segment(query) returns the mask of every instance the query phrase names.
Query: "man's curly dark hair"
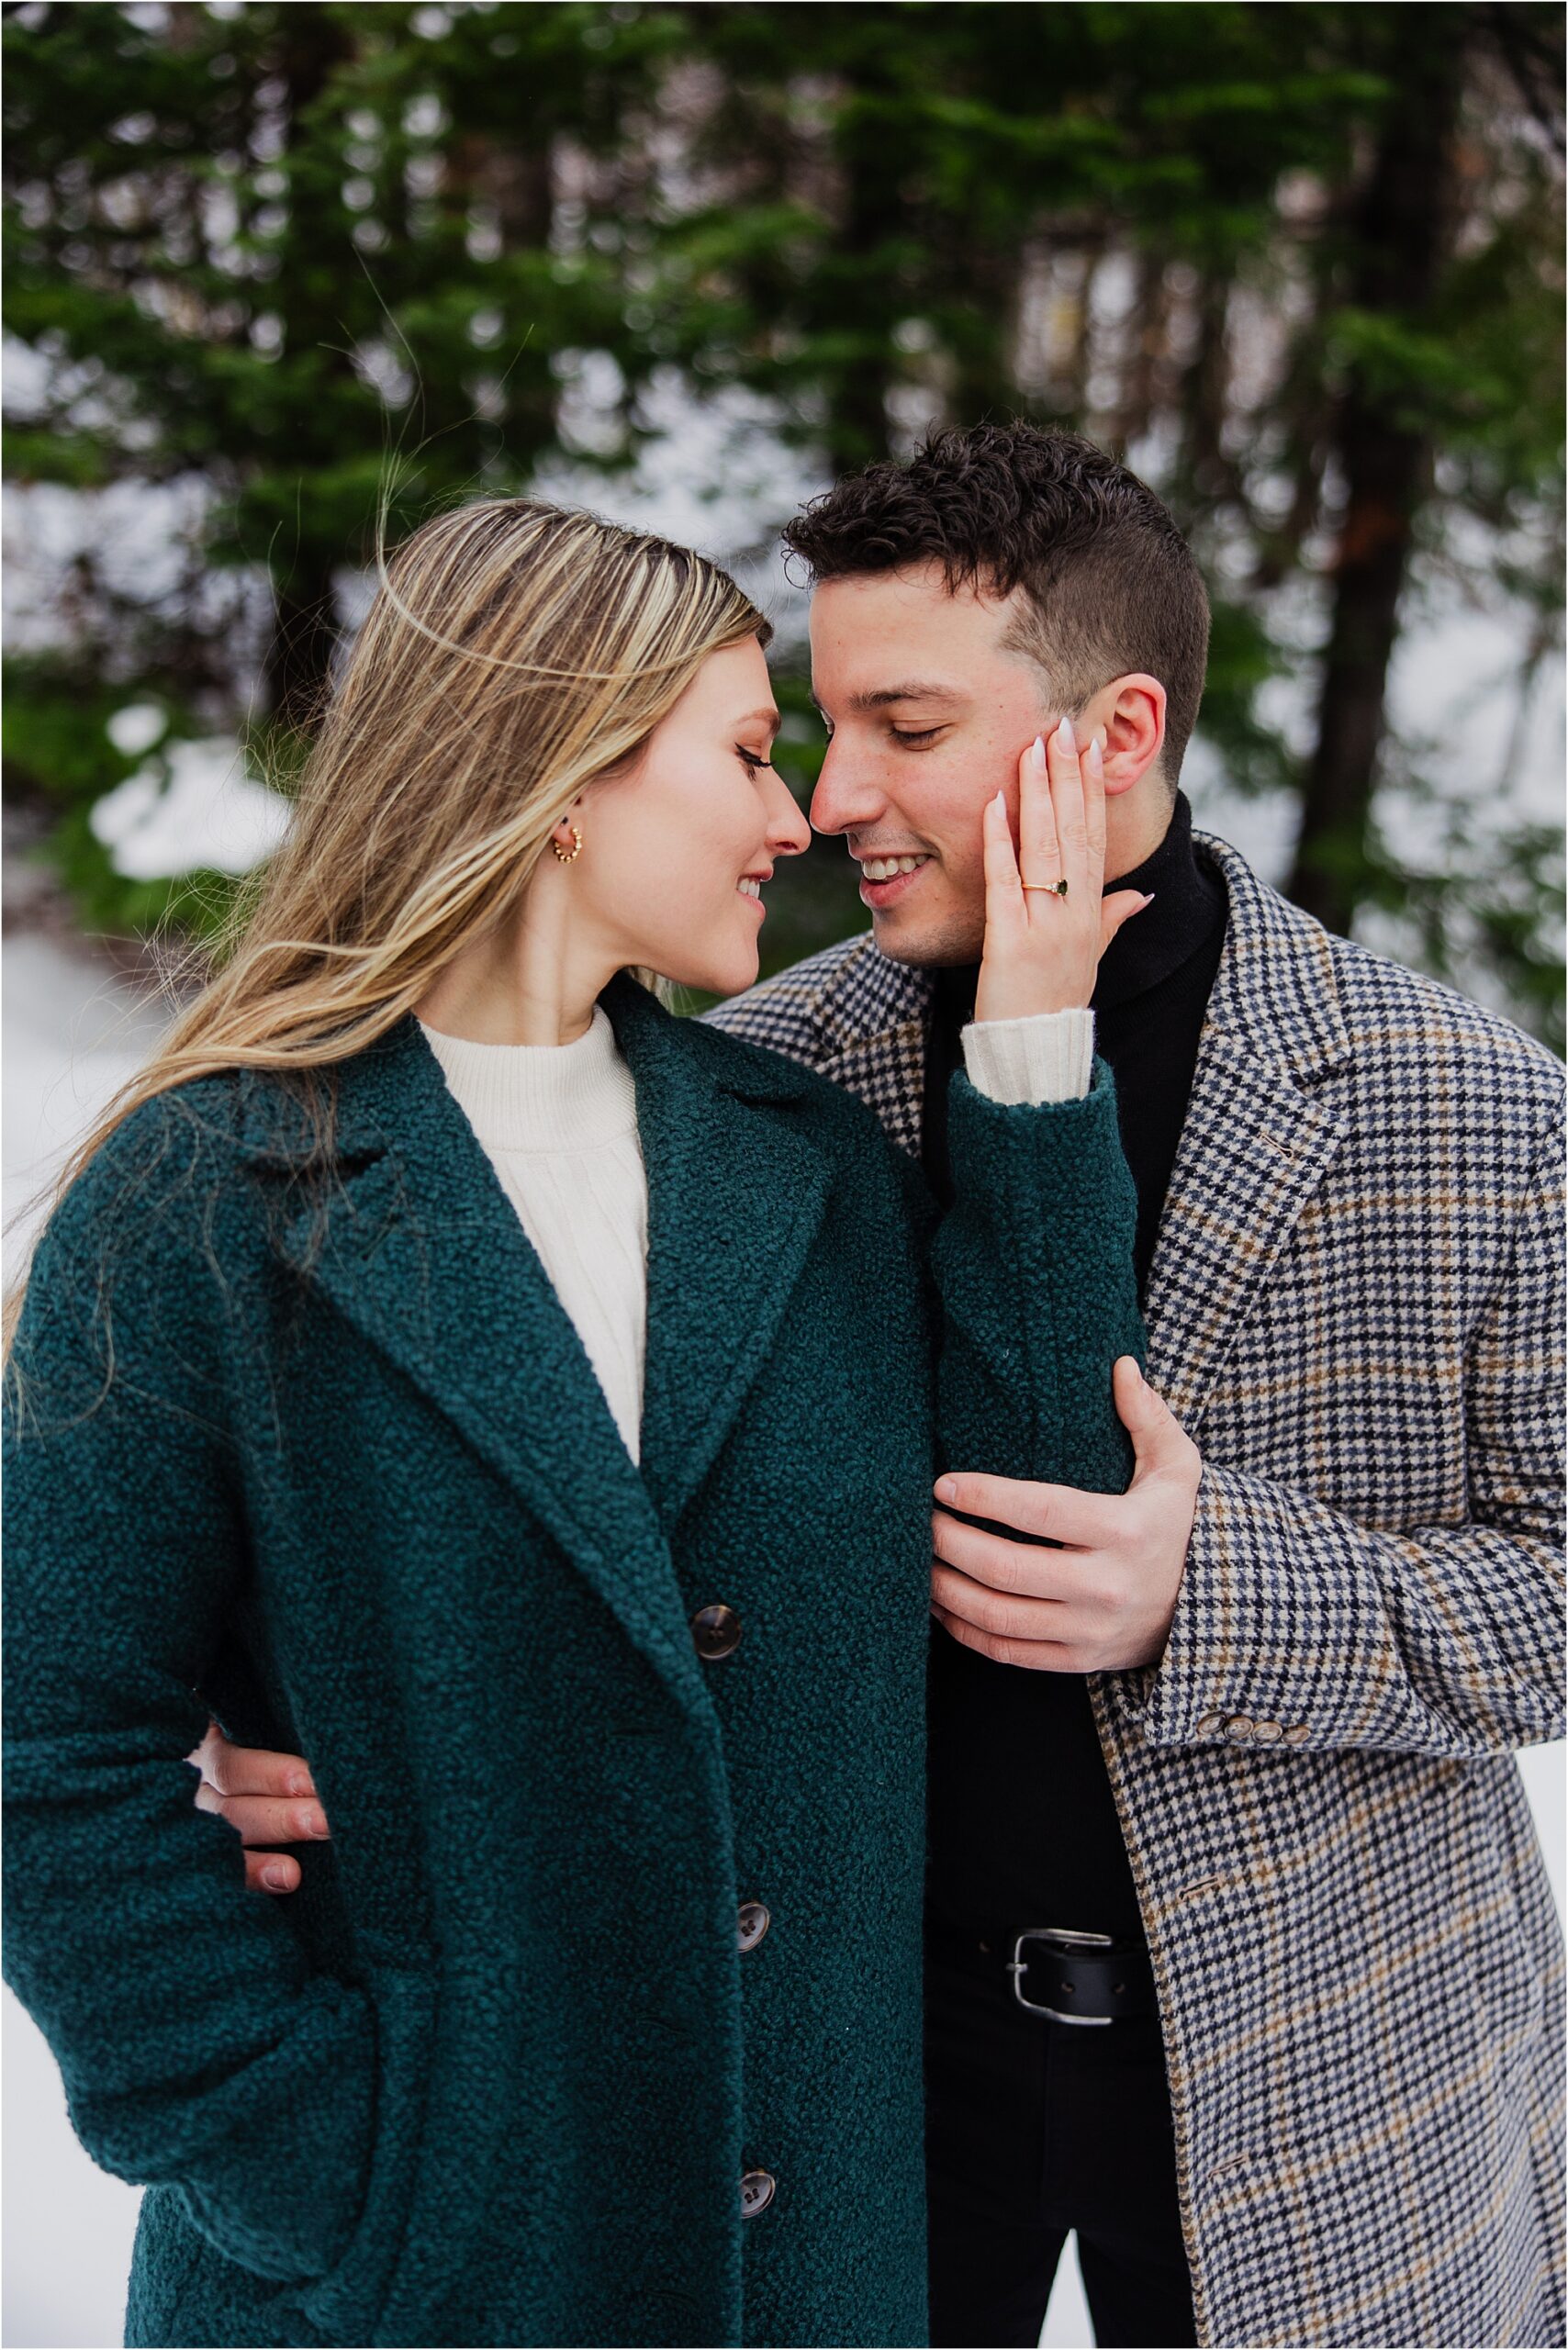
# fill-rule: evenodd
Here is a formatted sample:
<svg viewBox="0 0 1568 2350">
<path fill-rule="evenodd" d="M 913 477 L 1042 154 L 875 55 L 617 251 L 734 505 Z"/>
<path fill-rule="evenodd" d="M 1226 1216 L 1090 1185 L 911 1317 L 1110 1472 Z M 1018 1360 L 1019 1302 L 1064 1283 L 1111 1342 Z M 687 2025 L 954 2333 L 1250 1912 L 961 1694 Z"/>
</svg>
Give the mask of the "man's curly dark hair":
<svg viewBox="0 0 1568 2350">
<path fill-rule="evenodd" d="M 1017 422 L 935 431 L 909 463 L 880 462 L 842 478 L 787 525 L 782 538 L 819 581 L 938 563 L 950 590 L 969 584 L 1002 596 L 1022 589 L 1021 609 L 1007 642 L 1038 662 L 1053 705 L 1073 715 L 1112 677 L 1137 670 L 1163 683 L 1168 699 L 1161 770 L 1172 792 L 1198 711 L 1207 653 L 1209 604 L 1195 560 L 1161 500 L 1129 470 L 1079 434 Z"/>
</svg>

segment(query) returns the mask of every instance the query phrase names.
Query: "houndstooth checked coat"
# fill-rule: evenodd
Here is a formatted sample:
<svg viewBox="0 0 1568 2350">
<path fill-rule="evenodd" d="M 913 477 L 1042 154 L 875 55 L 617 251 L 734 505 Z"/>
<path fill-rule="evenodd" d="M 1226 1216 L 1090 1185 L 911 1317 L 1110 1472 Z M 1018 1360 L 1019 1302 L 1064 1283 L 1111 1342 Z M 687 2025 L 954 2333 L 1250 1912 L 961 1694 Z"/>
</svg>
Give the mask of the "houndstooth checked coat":
<svg viewBox="0 0 1568 2350">
<path fill-rule="evenodd" d="M 1149 1374 L 1204 1454 L 1196 1521 L 1168 1648 L 1157 1669 L 1091 1677 L 1094 1710 L 1138 1889 L 1159 1989 L 1200 2341 L 1209 2344 L 1543 2344 L 1562 2343 L 1562 1940 L 1512 1748 L 1561 1735 L 1562 1263 L 1562 1069 L 1539 1045 L 1458 995 L 1337 938 L 1260 883 L 1236 850 L 1196 834 L 1228 887 L 1230 917 L 1148 1282 Z M 862 935 L 710 1013 L 721 1025 L 808 1062 L 866 1099 L 905 1148 L 918 1150 L 929 976 L 887 959 Z"/>
</svg>

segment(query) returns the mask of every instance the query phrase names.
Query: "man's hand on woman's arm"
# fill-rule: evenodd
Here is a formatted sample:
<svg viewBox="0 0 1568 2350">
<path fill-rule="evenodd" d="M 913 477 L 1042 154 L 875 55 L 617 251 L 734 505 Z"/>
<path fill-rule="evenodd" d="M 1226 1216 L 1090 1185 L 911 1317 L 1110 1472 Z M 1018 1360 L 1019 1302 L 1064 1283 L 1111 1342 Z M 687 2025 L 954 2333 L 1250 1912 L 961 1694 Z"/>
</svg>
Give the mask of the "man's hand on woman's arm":
<svg viewBox="0 0 1568 2350">
<path fill-rule="evenodd" d="M 1137 1466 L 1126 1493 L 1112 1494 L 995 1476 L 951 1472 L 937 1482 L 937 1497 L 958 1512 L 1014 1528 L 1025 1539 L 1014 1541 L 937 1509 L 933 1517 L 932 1610 L 949 1635 L 998 1662 L 1057 1672 L 1118 1671 L 1159 1662 L 1170 1633 L 1193 1530 L 1203 1462 L 1196 1447 L 1128 1355 L 1114 1365 L 1114 1390 L 1119 1416 L 1132 1438 Z"/>
<path fill-rule="evenodd" d="M 240 1746 L 228 1740 L 213 1720 L 205 1738 L 187 1758 L 203 1774 L 195 1797 L 198 1808 L 218 1815 L 241 1835 L 248 1887 L 280 1894 L 297 1890 L 302 1875 L 298 1861 L 286 1852 L 253 1848 L 329 1839 L 330 1830 L 304 1758 Z"/>
</svg>

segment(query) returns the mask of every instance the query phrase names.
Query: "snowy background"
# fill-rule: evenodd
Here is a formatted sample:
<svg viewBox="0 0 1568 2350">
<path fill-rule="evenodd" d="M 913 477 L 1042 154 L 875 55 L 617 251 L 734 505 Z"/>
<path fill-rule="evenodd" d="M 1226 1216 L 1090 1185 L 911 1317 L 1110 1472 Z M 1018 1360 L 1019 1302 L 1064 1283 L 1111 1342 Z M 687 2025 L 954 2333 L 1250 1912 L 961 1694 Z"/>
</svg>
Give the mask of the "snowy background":
<svg viewBox="0 0 1568 2350">
<path fill-rule="evenodd" d="M 7 1265 L 26 1245 L 39 1193 L 72 1142 L 157 1039 L 167 1013 L 145 987 L 128 984 L 118 957 L 75 935 L 54 893 L 21 853 L 6 858 L 4 961 L 4 1206 Z M 6 1992 L 4 2017 L 4 2338 L 12 2346 L 118 2344 L 139 2191 L 97 2171 L 79 2148 L 66 2121 L 58 2074 L 38 2031 Z M 1400 643 L 1390 697 L 1395 730 L 1444 743 L 1450 788 L 1551 822 L 1562 812 L 1562 680 L 1554 673 L 1520 701 L 1518 613 L 1432 583 Z M 776 521 L 819 485 L 741 401 L 700 416 L 675 413 L 632 477 L 611 486 L 560 469 L 538 487 L 724 554 L 767 547 Z M 112 724 L 117 747 L 147 762 L 96 807 L 95 824 L 122 872 L 145 878 L 205 867 L 243 872 L 277 840 L 283 806 L 247 778 L 235 739 L 220 733 L 162 755 L 161 713 L 130 692 Z M 51 487 L 6 492 L 6 638 L 14 645 L 47 643 L 59 581 L 78 549 L 91 545 L 106 576 L 147 585 L 191 520 L 187 495 L 177 485 L 84 494 Z M 1231 838 L 1271 880 L 1282 876 L 1292 845 L 1294 811 L 1287 800 L 1245 800 L 1231 793 L 1199 737 L 1183 777 L 1200 824 Z M 1564 1836 L 1563 1750 L 1553 1746 L 1521 1757 L 1561 1905 Z M 734 564 L 789 644 L 800 643 L 804 605 L 766 552 Z M 1070 2255 L 1060 2274 L 1043 2341 L 1084 2345 L 1092 2338 Z M 1381 811 L 1396 846 L 1418 856 L 1430 811 L 1393 802 Z M 366 583 L 344 575 L 344 610 L 363 610 Z M 1278 717 L 1305 726 L 1283 686 Z M 703 479 L 722 484 L 716 497 L 698 492 Z"/>
</svg>

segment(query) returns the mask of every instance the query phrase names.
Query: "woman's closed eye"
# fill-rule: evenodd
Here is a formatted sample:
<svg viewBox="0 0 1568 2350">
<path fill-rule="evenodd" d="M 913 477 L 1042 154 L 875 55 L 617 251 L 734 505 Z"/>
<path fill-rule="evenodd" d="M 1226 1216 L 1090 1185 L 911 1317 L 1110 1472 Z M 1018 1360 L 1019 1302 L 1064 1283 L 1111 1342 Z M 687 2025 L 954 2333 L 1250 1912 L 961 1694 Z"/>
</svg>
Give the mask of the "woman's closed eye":
<svg viewBox="0 0 1568 2350">
<path fill-rule="evenodd" d="M 752 751 L 738 743 L 734 747 L 737 755 L 752 774 L 772 767 L 771 759 Z"/>
</svg>

